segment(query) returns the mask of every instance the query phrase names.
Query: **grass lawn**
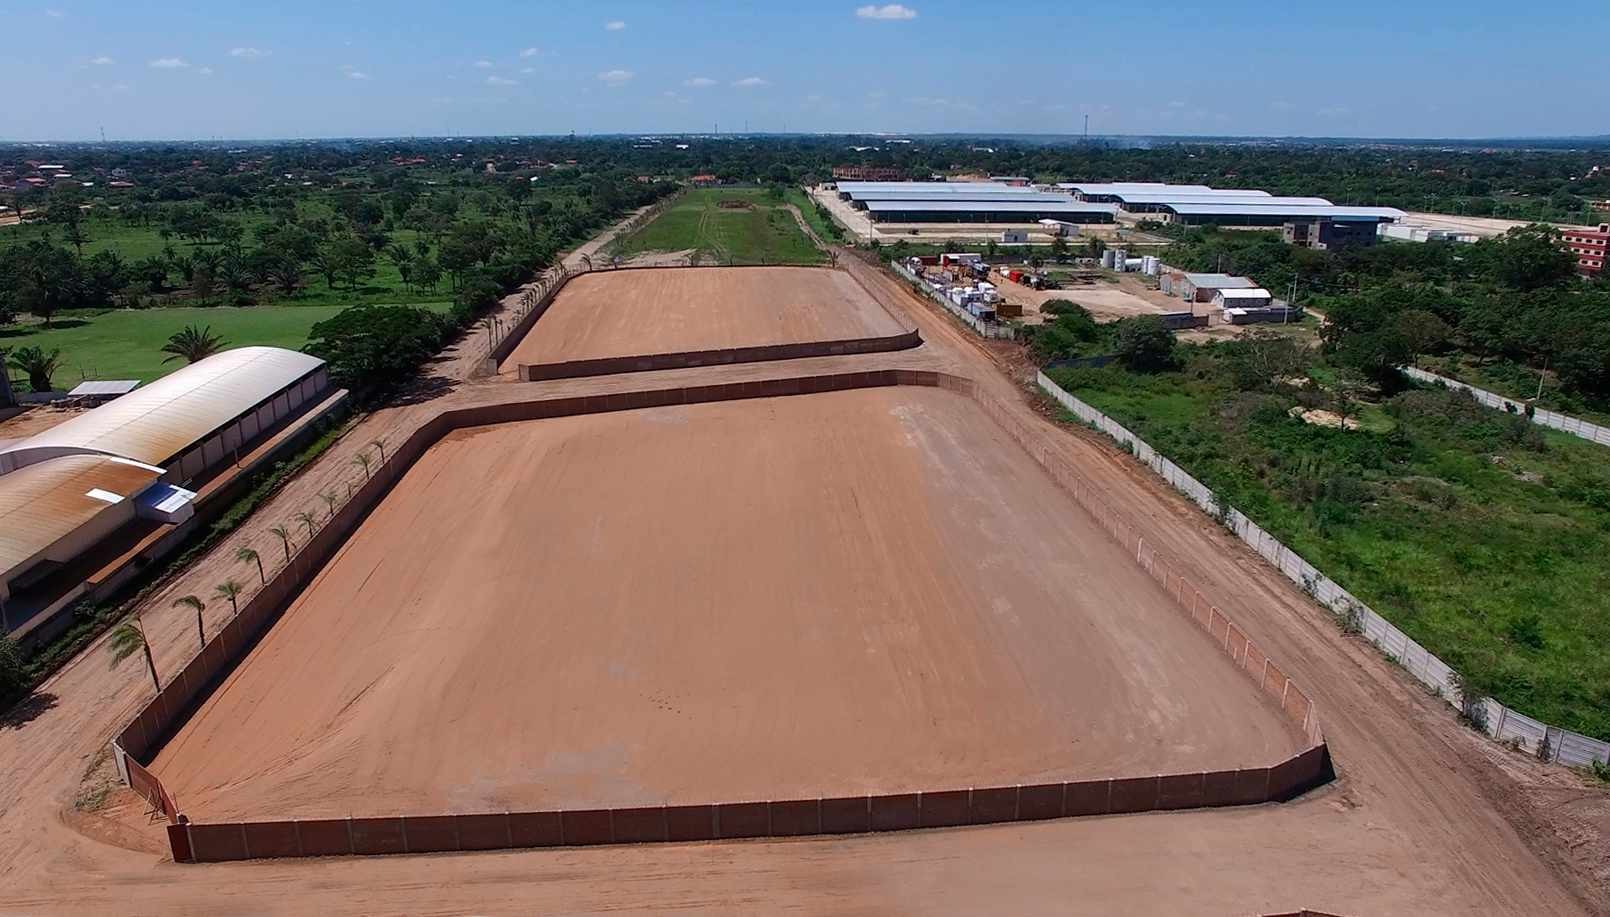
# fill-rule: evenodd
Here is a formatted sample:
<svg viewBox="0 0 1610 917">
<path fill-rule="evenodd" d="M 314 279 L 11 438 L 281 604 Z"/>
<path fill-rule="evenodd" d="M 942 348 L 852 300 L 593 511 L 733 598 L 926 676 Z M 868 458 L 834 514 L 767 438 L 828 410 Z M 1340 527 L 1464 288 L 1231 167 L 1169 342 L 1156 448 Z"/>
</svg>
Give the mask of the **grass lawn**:
<svg viewBox="0 0 1610 917">
<path fill-rule="evenodd" d="M 1409 390 L 1356 412 L 1365 428 L 1351 432 L 1311 425 L 1290 416 L 1290 408 L 1316 399 L 1289 388 L 1241 392 L 1208 361 L 1193 361 L 1186 372 L 1138 375 L 1116 367 L 1049 371 L 1058 383 L 1137 433 L 1494 697 L 1525 714 L 1599 738 L 1610 738 L 1610 610 L 1603 598 L 1610 588 L 1610 475 L 1602 448 L 1484 408 L 1468 398 L 1441 390 Z"/>
<path fill-rule="evenodd" d="M 58 389 L 68 389 L 84 379 L 139 379 L 146 383 L 184 365 L 182 360 L 164 363 L 165 354 L 159 350 L 169 336 L 190 324 L 207 327 L 225 339 L 228 346 L 273 345 L 299 350 L 306 342 L 310 327 L 340 312 L 345 305 L 272 305 L 244 307 L 185 307 L 103 311 L 83 310 L 59 313 L 50 329 L 34 324 L 0 330 L 0 347 L 36 346 L 61 349 L 63 362 L 53 381 Z M 446 312 L 451 303 L 442 301 L 421 304 L 436 311 Z"/>
<path fill-rule="evenodd" d="M 620 254 L 627 256 L 645 252 L 697 249 L 710 261 L 733 264 L 813 264 L 826 262 L 826 256 L 806 237 L 781 201 L 764 188 L 714 188 L 692 190 L 621 244 Z M 731 209 L 718 206 L 722 202 L 743 204 L 743 208 Z"/>
<path fill-rule="evenodd" d="M 830 243 L 843 238 L 843 231 L 832 219 L 819 211 L 817 203 L 800 187 L 790 187 L 784 196 L 786 202 L 794 205 L 800 212 L 808 225 L 825 241 Z"/>
</svg>

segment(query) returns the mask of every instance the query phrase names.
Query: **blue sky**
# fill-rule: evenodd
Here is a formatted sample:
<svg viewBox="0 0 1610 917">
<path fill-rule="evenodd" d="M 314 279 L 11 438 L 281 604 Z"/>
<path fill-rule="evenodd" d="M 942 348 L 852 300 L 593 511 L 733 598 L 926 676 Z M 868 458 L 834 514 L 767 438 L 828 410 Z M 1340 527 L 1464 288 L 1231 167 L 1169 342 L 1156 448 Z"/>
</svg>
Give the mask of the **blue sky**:
<svg viewBox="0 0 1610 917">
<path fill-rule="evenodd" d="M 656 132 L 730 130 L 1077 133 L 1089 113 L 1092 133 L 1468 137 L 1610 133 L 1610 87 L 1604 78 L 1610 7 L 1574 0 L 1537 6 L 1442 0 L 1086 4 L 1066 2 L 967 3 L 914 0 L 902 5 L 814 2 L 425 2 L 421 0 L 239 3 L 154 0 L 133 3 L 0 0 L 8 34 L 0 60 L 0 139 L 95 139 L 182 139 L 538 133 Z"/>
</svg>

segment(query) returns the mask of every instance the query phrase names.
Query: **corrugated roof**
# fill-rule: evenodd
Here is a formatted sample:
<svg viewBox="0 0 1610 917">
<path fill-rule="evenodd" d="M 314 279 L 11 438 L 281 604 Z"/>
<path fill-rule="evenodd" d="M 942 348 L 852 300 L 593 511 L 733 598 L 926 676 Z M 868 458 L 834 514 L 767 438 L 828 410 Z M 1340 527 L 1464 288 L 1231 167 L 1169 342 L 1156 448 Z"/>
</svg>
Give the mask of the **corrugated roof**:
<svg viewBox="0 0 1610 917">
<path fill-rule="evenodd" d="M 1321 206 L 1305 206 L 1258 204 L 1231 201 L 1216 203 L 1184 203 L 1168 205 L 1170 210 L 1182 216 L 1287 216 L 1295 218 L 1368 219 L 1398 220 L 1404 217 L 1406 213 L 1395 208 L 1383 207 L 1358 207 L 1341 205 Z"/>
<path fill-rule="evenodd" d="M 117 504 L 108 498 L 130 499 L 158 479 L 162 469 L 120 459 L 96 455 L 70 455 L 35 463 L 0 477 L 0 580 L 65 536 Z M 89 496 L 91 491 L 102 492 L 107 498 Z"/>
<path fill-rule="evenodd" d="M 1023 191 L 1019 189 L 1000 190 L 991 190 L 978 191 L 960 195 L 946 192 L 881 190 L 861 193 L 853 198 L 859 201 L 964 200 L 979 201 L 1069 201 L 1069 195 L 1053 192 Z"/>
<path fill-rule="evenodd" d="M 1324 198 L 1278 198 L 1260 193 L 1222 193 L 1215 191 L 1209 195 L 1199 195 L 1193 192 L 1182 195 L 1155 193 L 1118 195 L 1125 204 L 1234 204 L 1239 203 L 1263 206 L 1285 206 L 1289 208 L 1327 208 L 1332 204 Z"/>
<path fill-rule="evenodd" d="M 1054 201 L 997 201 L 993 202 L 961 200 L 884 201 L 880 200 L 870 200 L 866 202 L 867 210 L 875 211 L 989 212 L 1099 212 L 1114 214 L 1117 209 L 1115 205 L 1083 202 L 1064 197 Z"/>
<path fill-rule="evenodd" d="M 902 191 L 906 192 L 921 191 L 939 194 L 970 194 L 984 192 L 1000 192 L 1021 194 L 1034 193 L 1034 189 L 1026 187 L 1015 187 L 993 182 L 864 182 L 842 181 L 837 183 L 837 189 L 854 197 L 862 197 L 879 192 L 892 191 Z"/>
<path fill-rule="evenodd" d="M 1057 187 L 1069 190 L 1076 190 L 1086 194 L 1112 195 L 1127 192 L 1143 192 L 1147 191 L 1162 192 L 1205 192 L 1214 190 L 1207 185 L 1172 185 L 1160 182 L 1067 182 L 1057 184 Z"/>
<path fill-rule="evenodd" d="M 1268 290 L 1257 287 L 1249 288 L 1225 288 L 1218 290 L 1218 295 L 1225 299 L 1251 299 L 1256 298 L 1263 299 L 1272 298 L 1272 294 Z"/>
<path fill-rule="evenodd" d="M 158 466 L 192 447 L 213 432 L 323 365 L 323 361 L 299 352 L 273 347 L 243 347 L 220 352 L 40 433 L 0 449 L 0 469 L 22 465 L 53 455 L 78 452 L 118 456 Z"/>
<path fill-rule="evenodd" d="M 1217 273 L 1195 273 L 1187 272 L 1182 276 L 1195 287 L 1213 289 L 1256 288 L 1256 282 L 1246 277 Z"/>
</svg>

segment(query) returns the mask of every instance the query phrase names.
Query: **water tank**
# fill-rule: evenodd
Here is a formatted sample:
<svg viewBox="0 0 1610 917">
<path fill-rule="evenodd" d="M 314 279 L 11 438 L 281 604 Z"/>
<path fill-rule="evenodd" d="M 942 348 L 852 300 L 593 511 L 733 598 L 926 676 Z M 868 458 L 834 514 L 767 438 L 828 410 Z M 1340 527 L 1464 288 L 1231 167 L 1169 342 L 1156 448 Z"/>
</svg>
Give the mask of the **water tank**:
<svg viewBox="0 0 1610 917">
<path fill-rule="evenodd" d="M 1144 259 L 1140 258 L 1130 258 L 1125 261 L 1123 270 L 1132 272 L 1137 271 L 1141 271 L 1144 265 Z"/>
<path fill-rule="evenodd" d="M 1112 269 L 1115 264 L 1116 251 L 1112 249 L 1108 249 L 1103 251 L 1101 262 L 1103 269 Z"/>
<path fill-rule="evenodd" d="M 1121 248 L 1112 250 L 1114 258 L 1113 268 L 1121 272 L 1126 270 L 1127 256 L 1127 250 Z"/>
</svg>

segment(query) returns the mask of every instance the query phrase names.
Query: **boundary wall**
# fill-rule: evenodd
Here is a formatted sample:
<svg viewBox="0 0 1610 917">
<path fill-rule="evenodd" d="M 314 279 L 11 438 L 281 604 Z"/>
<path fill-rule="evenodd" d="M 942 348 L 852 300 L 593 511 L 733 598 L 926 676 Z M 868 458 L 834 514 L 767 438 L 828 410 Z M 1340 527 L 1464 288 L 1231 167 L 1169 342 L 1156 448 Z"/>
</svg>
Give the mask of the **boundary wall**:
<svg viewBox="0 0 1610 917">
<path fill-rule="evenodd" d="M 171 681 L 112 741 L 115 763 L 132 787 L 167 818 L 170 847 L 176 862 L 204 862 L 268 857 L 403 853 L 871 832 L 1285 801 L 1332 779 L 1331 763 L 1313 704 L 1279 667 L 1101 502 L 1075 471 L 1035 447 L 1023 422 L 967 379 L 933 371 L 881 370 L 491 405 L 443 412 L 415 431 Z M 551 417 L 897 385 L 937 386 L 969 396 L 997 421 L 1127 549 L 1133 544 L 1137 559 L 1234 663 L 1302 730 L 1309 744 L 1302 752 L 1272 765 L 1243 769 L 863 796 L 515 813 L 487 813 L 192 824 L 141 763 L 170 736 L 246 654 L 386 494 L 426 450 L 454 429 Z"/>
<path fill-rule="evenodd" d="M 1042 372 L 1036 382 L 1049 396 L 1080 419 L 1130 449 L 1137 458 L 1209 515 L 1218 519 L 1239 538 L 1350 628 L 1354 629 L 1436 695 L 1467 716 L 1492 738 L 1516 745 L 1551 761 L 1574 767 L 1586 767 L 1593 761 L 1610 762 L 1610 744 L 1530 718 L 1490 698 L 1465 698 L 1453 669 L 1232 506 L 1222 504 L 1211 490 L 1114 420 L 1061 388 Z"/>
<path fill-rule="evenodd" d="M 1610 427 L 1599 425 L 1568 415 L 1530 406 L 1526 404 L 1467 384 L 1456 380 L 1413 367 L 1402 367 L 1400 371 L 1415 381 L 1467 392 L 1484 406 L 1509 413 L 1528 417 L 1534 424 L 1570 434 L 1602 446 L 1610 446 Z"/>
<path fill-rule="evenodd" d="M 922 344 L 920 333 L 913 329 L 900 334 L 878 337 L 791 343 L 577 360 L 538 364 L 519 364 L 518 373 L 521 381 L 536 381 L 706 366 L 787 360 L 811 357 L 879 353 L 912 349 Z"/>
</svg>

